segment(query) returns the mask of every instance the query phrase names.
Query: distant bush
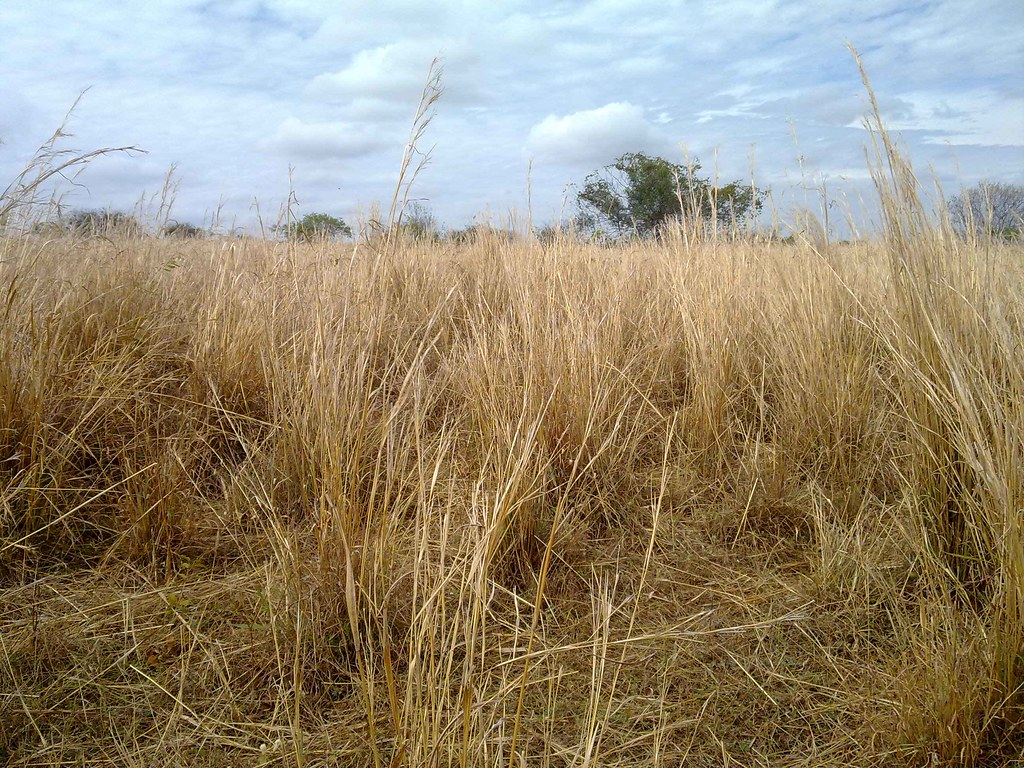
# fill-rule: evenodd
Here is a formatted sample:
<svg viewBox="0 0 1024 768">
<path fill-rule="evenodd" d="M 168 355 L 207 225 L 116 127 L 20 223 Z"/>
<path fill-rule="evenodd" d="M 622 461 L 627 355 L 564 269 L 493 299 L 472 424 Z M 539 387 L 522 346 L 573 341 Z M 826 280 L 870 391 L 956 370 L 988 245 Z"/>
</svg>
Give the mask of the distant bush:
<svg viewBox="0 0 1024 768">
<path fill-rule="evenodd" d="M 1019 240 L 1024 234 L 1024 185 L 984 181 L 949 200 L 948 209 L 953 228 L 961 235 L 985 236 L 1006 240 Z"/>
<path fill-rule="evenodd" d="M 112 235 L 138 237 L 144 234 L 145 230 L 134 216 L 120 211 L 90 210 L 78 210 L 67 214 L 62 214 L 52 218 L 36 222 L 31 229 L 33 234 L 45 237 L 55 237 L 68 234 L 78 237 L 91 237 L 99 235 Z"/>
<path fill-rule="evenodd" d="M 499 229 L 486 224 L 470 224 L 462 228 L 446 231 L 444 239 L 454 244 L 465 244 L 474 242 L 481 239 L 488 238 L 497 240 L 503 243 L 512 243 L 515 239 L 515 234 L 509 230 Z"/>
<path fill-rule="evenodd" d="M 67 228 L 65 224 L 60 221 L 48 220 L 36 222 L 31 229 L 32 233 L 39 236 L 49 238 L 58 237 L 67 233 Z"/>
<path fill-rule="evenodd" d="M 534 233 L 537 239 L 542 245 L 547 246 L 552 244 L 562 238 L 571 237 L 573 233 L 572 229 L 563 222 L 548 224 L 534 229 Z"/>
<path fill-rule="evenodd" d="M 162 229 L 163 236 L 168 238 L 189 239 L 201 238 L 206 234 L 203 229 L 187 222 L 172 222 Z"/>
<path fill-rule="evenodd" d="M 437 221 L 432 211 L 420 202 L 413 202 L 403 212 L 399 229 L 402 234 L 416 240 L 424 240 L 435 242 L 441 240 Z"/>
<path fill-rule="evenodd" d="M 62 220 L 65 230 L 71 234 L 82 237 L 89 237 L 99 235 L 115 235 L 137 237 L 143 235 L 145 230 L 134 216 L 120 211 L 98 210 L 80 210 L 74 212 Z"/>
<path fill-rule="evenodd" d="M 455 244 L 466 244 L 471 242 L 477 238 L 477 228 L 473 225 L 469 225 L 465 227 L 457 229 L 449 229 L 445 234 L 445 240 Z"/>
</svg>

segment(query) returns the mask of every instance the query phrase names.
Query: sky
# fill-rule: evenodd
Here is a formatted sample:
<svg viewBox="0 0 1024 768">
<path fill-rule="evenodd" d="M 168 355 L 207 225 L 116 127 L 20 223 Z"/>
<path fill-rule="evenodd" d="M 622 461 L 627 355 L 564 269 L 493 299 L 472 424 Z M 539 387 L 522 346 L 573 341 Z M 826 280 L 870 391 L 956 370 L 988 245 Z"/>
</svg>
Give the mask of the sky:
<svg viewBox="0 0 1024 768">
<path fill-rule="evenodd" d="M 682 164 L 699 160 L 705 177 L 750 181 L 772 192 L 772 208 L 781 223 L 796 221 L 799 207 L 820 207 L 822 186 L 862 226 L 870 227 L 873 193 L 865 157 L 867 98 L 848 43 L 859 49 L 889 128 L 897 134 L 920 177 L 952 193 L 983 180 L 1024 184 L 1024 4 L 1017 0 L 893 2 L 888 0 L 750 1 L 378 0 L 374 2 L 278 0 L 75 1 L 0 0 L 0 189 L 8 184 L 59 125 L 80 94 L 62 147 L 81 151 L 133 144 L 146 152 L 100 158 L 64 190 L 69 207 L 128 209 L 159 194 L 171 167 L 178 185 L 172 219 L 207 226 L 253 228 L 276 221 L 290 190 L 296 215 L 324 211 L 358 226 L 376 201 L 388 209 L 417 103 L 433 58 L 441 57 L 443 94 L 419 147 L 431 156 L 409 194 L 446 226 L 459 227 L 474 221 L 548 223 L 574 214 L 575 192 L 588 174 L 628 151 L 641 151 Z"/>
</svg>

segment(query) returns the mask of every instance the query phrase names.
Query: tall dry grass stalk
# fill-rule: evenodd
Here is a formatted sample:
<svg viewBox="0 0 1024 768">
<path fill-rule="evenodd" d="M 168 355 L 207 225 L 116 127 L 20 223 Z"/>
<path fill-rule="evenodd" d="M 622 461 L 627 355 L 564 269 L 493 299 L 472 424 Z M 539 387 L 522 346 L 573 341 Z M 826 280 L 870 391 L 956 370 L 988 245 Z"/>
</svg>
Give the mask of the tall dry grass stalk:
<svg viewBox="0 0 1024 768">
<path fill-rule="evenodd" d="M 20 174 L 0 192 L 0 236 L 9 232 L 16 233 L 27 230 L 40 219 L 44 219 L 53 207 L 59 208 L 61 200 L 56 182 L 67 181 L 74 182 L 93 160 L 106 155 L 122 153 L 129 154 L 145 153 L 137 146 L 109 147 L 82 152 L 61 146 L 61 142 L 71 137 L 68 128 L 72 115 L 86 92 L 82 92 L 67 112 L 61 125 L 35 152 Z"/>
<path fill-rule="evenodd" d="M 999 263 L 1008 254 L 991 243 L 975 243 L 968 250 L 947 224 L 936 226 L 927 215 L 913 169 L 886 130 L 860 58 L 856 58 L 873 106 L 869 124 L 874 142 L 873 176 L 881 198 L 896 304 L 888 346 L 897 359 L 900 384 L 896 394 L 908 422 L 911 454 L 908 498 L 920 556 L 933 589 L 942 595 L 940 614 L 955 603 L 964 607 L 968 620 L 950 614 L 947 621 L 923 620 L 920 653 L 934 658 L 933 679 L 928 681 L 922 728 L 943 734 L 942 757 L 972 761 L 992 743 L 1018 736 L 1024 708 L 1024 428 L 1024 359 L 1019 298 L 1007 300 L 1006 281 L 1020 265 Z M 983 679 L 957 685 L 970 662 L 988 669 Z"/>
</svg>

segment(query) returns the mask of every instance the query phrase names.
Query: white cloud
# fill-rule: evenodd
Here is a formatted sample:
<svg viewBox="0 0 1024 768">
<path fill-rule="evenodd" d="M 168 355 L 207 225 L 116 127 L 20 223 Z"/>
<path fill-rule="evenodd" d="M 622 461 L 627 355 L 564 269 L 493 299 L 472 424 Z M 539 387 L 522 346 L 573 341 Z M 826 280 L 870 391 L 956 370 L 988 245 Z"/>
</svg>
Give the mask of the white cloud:
<svg viewBox="0 0 1024 768">
<path fill-rule="evenodd" d="M 793 89 L 769 99 L 747 101 L 738 111 L 726 110 L 722 114 L 737 114 L 817 122 L 829 125 L 859 127 L 864 117 L 871 109 L 867 97 L 835 84 L 824 84 L 807 88 Z M 904 120 L 911 118 L 914 113 L 914 105 L 906 99 L 882 94 L 877 98 L 884 121 L 890 121 L 895 119 Z"/>
<path fill-rule="evenodd" d="M 623 152 L 644 150 L 661 151 L 671 143 L 645 118 L 643 108 L 627 102 L 614 102 L 596 109 L 581 111 L 564 116 L 549 115 L 531 129 L 527 142 L 528 151 L 539 159 L 564 163 L 595 162 L 601 165 L 610 162 Z"/>
<path fill-rule="evenodd" d="M 1024 98 L 1000 95 L 987 88 L 949 94 L 938 98 L 931 92 L 907 94 L 919 108 L 913 115 L 893 122 L 893 128 L 921 130 L 933 135 L 924 139 L 924 143 L 991 146 L 1024 146 Z"/>
<path fill-rule="evenodd" d="M 358 52 L 347 67 L 339 71 L 317 75 L 306 88 L 311 97 L 337 98 L 364 97 L 389 100 L 393 99 L 406 101 L 416 98 L 423 85 L 429 64 L 433 56 L 425 53 L 420 46 L 396 43 Z"/>
<path fill-rule="evenodd" d="M 437 58 L 443 71 L 443 84 L 446 103 L 464 104 L 478 100 L 481 94 L 475 82 L 474 74 L 478 64 L 478 56 L 458 40 L 438 38 L 432 39 L 404 40 L 360 51 L 352 57 L 348 66 L 338 71 L 321 73 L 311 79 L 304 91 L 310 99 L 345 103 L 350 102 L 361 111 L 377 117 L 398 111 L 405 114 L 414 108 L 426 83 L 432 61 Z"/>
<path fill-rule="evenodd" d="M 365 127 L 341 122 L 306 122 L 290 116 L 281 125 L 267 143 L 267 147 L 290 157 L 322 160 L 359 157 L 371 154 L 393 143 L 384 135 L 369 130 Z"/>
</svg>

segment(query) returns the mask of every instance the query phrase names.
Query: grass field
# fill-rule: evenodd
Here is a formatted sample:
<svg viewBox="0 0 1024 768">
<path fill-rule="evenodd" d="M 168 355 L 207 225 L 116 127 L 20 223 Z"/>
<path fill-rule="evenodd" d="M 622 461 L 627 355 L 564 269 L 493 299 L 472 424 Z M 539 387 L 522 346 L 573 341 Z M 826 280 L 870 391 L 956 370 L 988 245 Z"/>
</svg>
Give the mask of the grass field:
<svg viewBox="0 0 1024 768">
<path fill-rule="evenodd" d="M 899 163 L 881 182 L 885 226 L 874 241 L 845 245 L 685 239 L 607 247 L 483 238 L 465 245 L 413 243 L 303 246 L 265 241 L 7 238 L 0 245 L 0 761 L 8 765 L 739 766 L 1007 765 L 1024 745 L 1024 258 L 1021 245 L 961 242 L 926 217 Z"/>
</svg>

